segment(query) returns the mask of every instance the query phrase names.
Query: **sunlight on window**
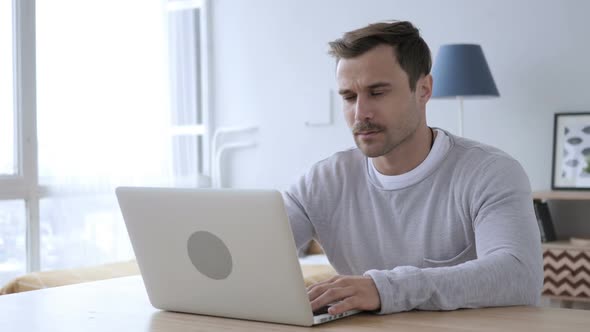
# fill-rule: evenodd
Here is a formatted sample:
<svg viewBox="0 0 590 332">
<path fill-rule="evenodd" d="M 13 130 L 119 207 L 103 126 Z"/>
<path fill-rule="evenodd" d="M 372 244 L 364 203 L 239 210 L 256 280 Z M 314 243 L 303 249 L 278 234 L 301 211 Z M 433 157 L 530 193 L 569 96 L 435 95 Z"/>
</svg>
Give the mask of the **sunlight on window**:
<svg viewBox="0 0 590 332">
<path fill-rule="evenodd" d="M 161 0 L 114 0 L 92 1 L 66 0 L 37 0 L 37 71 L 39 164 L 40 184 L 49 187 L 50 197 L 41 201 L 41 222 L 51 233 L 42 241 L 49 241 L 52 249 L 42 253 L 42 269 L 86 265 L 132 257 L 131 249 L 114 195 L 114 187 L 122 185 L 166 185 L 171 183 L 171 160 L 170 115 L 168 98 L 167 50 L 163 7 Z"/>
<path fill-rule="evenodd" d="M 0 1 L 0 50 L 2 50 L 0 58 L 0 158 L 0 175 L 11 175 L 16 173 L 15 156 L 15 141 L 14 137 L 15 133 L 14 109 L 13 64 L 12 11 L 12 1 L 5 1 Z"/>
<path fill-rule="evenodd" d="M 98 250 L 100 250 L 107 255 L 112 255 L 116 253 L 111 252 L 115 247 L 115 243 L 114 239 L 118 229 L 114 220 L 113 214 L 102 211 L 94 214 L 88 215 L 87 214 L 84 222 L 85 228 L 83 237 L 85 240 L 96 244 Z"/>
<path fill-rule="evenodd" d="M 95 1 L 60 0 L 42 0 L 37 2 L 37 41 L 39 158 L 40 176 L 46 184 L 59 183 L 64 180 L 76 182 L 75 178 L 92 178 L 96 181 L 143 180 L 152 177 L 159 180 L 167 172 L 169 144 L 165 136 L 170 121 L 168 112 L 164 40 L 161 3 L 157 0 Z"/>
<path fill-rule="evenodd" d="M 0 201 L 0 287 L 13 278 L 26 272 L 26 268 L 25 264 L 26 260 L 26 231 L 25 208 L 24 201 Z"/>
</svg>

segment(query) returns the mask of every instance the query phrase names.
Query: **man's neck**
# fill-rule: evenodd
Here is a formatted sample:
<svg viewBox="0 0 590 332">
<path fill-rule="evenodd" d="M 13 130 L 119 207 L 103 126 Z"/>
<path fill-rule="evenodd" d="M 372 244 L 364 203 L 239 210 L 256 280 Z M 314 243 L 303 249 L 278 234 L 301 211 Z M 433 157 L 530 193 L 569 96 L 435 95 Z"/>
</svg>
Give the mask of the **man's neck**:
<svg viewBox="0 0 590 332">
<path fill-rule="evenodd" d="M 374 165 L 378 172 L 384 175 L 400 175 L 408 172 L 420 165 L 427 157 L 432 147 L 436 135 L 436 131 L 431 129 L 427 126 L 421 126 L 414 134 L 387 154 L 376 158 L 372 159 Z"/>
</svg>

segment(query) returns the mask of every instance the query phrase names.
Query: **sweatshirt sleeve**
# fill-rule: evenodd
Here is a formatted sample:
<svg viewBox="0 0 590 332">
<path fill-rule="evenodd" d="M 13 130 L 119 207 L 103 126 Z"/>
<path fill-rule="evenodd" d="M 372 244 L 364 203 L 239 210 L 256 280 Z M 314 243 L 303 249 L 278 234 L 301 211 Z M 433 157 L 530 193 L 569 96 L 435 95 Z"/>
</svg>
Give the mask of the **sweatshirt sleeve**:
<svg viewBox="0 0 590 332">
<path fill-rule="evenodd" d="M 306 199 L 309 195 L 308 191 L 311 190 L 307 184 L 307 176 L 303 176 L 298 182 L 290 187 L 290 189 L 282 193 L 285 206 L 297 249 L 300 255 L 304 252 L 307 246 L 314 236 L 314 228 L 307 211 L 309 208 Z"/>
<path fill-rule="evenodd" d="M 518 162 L 510 158 L 498 158 L 477 174 L 473 183 L 464 187 L 474 228 L 477 258 L 455 266 L 428 268 L 421 268 L 410 266 L 399 266 L 391 270 L 370 270 L 364 273 L 373 279 L 378 289 L 381 301 L 380 315 L 416 309 L 425 310 L 452 310 L 460 308 L 519 305 L 538 305 L 543 282 L 542 257 L 539 232 L 533 208 L 530 186 L 527 175 Z"/>
</svg>

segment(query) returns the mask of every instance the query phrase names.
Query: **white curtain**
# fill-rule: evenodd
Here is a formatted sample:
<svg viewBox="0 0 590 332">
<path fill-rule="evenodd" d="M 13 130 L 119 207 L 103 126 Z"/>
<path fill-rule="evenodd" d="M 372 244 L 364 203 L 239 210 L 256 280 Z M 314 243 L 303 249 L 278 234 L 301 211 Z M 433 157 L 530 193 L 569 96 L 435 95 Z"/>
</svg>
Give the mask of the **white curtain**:
<svg viewBox="0 0 590 332">
<path fill-rule="evenodd" d="M 132 258 L 132 252 L 114 193 L 114 187 L 124 185 L 164 186 L 174 184 L 170 129 L 171 118 L 169 109 L 166 35 L 162 2 L 158 0 L 37 0 L 37 58 L 38 132 L 40 185 L 48 189 L 41 201 L 41 268 L 49 269 L 89 265 Z"/>
</svg>

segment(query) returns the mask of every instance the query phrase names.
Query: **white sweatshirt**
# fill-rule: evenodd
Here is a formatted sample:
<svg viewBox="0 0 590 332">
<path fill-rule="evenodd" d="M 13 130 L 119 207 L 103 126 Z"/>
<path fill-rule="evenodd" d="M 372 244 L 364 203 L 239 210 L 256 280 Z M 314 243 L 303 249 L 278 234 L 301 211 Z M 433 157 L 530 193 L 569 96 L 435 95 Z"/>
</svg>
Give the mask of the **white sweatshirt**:
<svg viewBox="0 0 590 332">
<path fill-rule="evenodd" d="M 371 168 L 371 163 L 358 148 L 340 152 L 318 163 L 283 195 L 297 247 L 302 249 L 313 237 L 320 242 L 330 262 L 340 275 L 368 275 L 374 280 L 379 292 L 382 314 L 418 309 L 427 310 L 448 310 L 477 307 L 538 304 L 543 282 L 542 258 L 539 232 L 533 208 L 530 185 L 527 176 L 518 162 L 498 149 L 456 136 L 439 129 L 433 148 L 423 163 L 413 170 L 396 178 L 383 176 Z"/>
</svg>

